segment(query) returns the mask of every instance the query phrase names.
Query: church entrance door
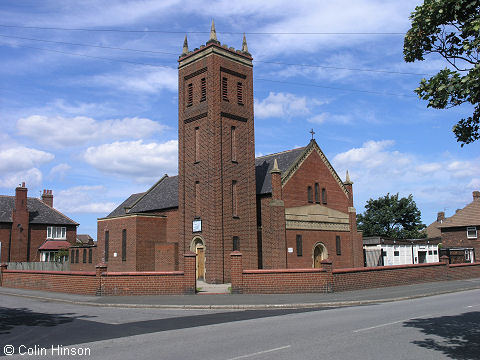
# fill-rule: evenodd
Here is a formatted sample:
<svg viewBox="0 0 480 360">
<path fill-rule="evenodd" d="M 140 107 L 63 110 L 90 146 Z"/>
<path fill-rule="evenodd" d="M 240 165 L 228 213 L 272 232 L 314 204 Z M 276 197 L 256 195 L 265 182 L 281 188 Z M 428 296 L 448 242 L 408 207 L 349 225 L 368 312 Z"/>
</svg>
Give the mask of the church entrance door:
<svg viewBox="0 0 480 360">
<path fill-rule="evenodd" d="M 321 261 L 327 258 L 328 257 L 327 252 L 325 246 L 321 243 L 317 243 L 314 248 L 313 255 L 313 267 L 316 268 L 321 268 Z"/>
<path fill-rule="evenodd" d="M 196 269 L 197 279 L 200 280 L 204 281 L 205 277 L 205 249 L 203 245 L 201 245 L 196 247 L 196 252 L 197 256 L 196 260 Z"/>
</svg>

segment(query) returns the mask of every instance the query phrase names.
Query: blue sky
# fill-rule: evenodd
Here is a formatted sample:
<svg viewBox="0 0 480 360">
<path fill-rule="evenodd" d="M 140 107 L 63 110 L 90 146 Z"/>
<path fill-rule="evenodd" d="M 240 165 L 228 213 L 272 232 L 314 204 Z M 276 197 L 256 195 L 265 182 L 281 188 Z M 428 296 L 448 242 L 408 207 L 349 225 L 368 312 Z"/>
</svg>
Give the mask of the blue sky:
<svg viewBox="0 0 480 360">
<path fill-rule="evenodd" d="M 55 207 L 80 223 L 78 233 L 88 233 L 96 239 L 96 219 L 105 215 L 132 193 L 146 190 L 165 173 L 177 174 L 177 61 L 187 32 L 190 50 L 208 41 L 210 22 L 214 18 L 219 42 L 241 49 L 242 33 L 246 33 L 249 49 L 254 59 L 254 81 L 256 154 L 262 155 L 307 145 L 312 127 L 316 132 L 315 139 L 343 179 L 348 168 L 354 187 L 355 208 L 361 213 L 366 201 L 389 193 L 412 194 L 427 224 L 435 220 L 437 211 L 445 210 L 448 216 L 472 200 L 472 190 L 480 189 L 480 142 L 460 147 L 451 131 L 452 126 L 472 110 L 467 106 L 446 110 L 429 109 L 413 92 L 421 79 L 447 66 L 441 58 L 431 56 L 425 61 L 407 65 L 402 59 L 403 35 L 409 28 L 408 16 L 420 1 L 236 1 L 98 1 L 3 1 L 0 5 L 0 127 L 0 194 L 12 195 L 19 182 L 26 181 L 30 196 L 39 196 L 42 189 L 53 189 Z"/>
</svg>

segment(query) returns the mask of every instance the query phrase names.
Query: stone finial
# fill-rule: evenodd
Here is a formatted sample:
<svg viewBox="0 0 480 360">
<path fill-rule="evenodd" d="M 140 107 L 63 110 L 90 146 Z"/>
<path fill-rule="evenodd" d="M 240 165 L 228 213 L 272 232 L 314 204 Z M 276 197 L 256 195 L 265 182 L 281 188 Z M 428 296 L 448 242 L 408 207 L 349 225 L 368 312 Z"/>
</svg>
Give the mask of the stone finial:
<svg viewBox="0 0 480 360">
<path fill-rule="evenodd" d="M 220 43 L 217 38 L 216 33 L 215 26 L 213 18 L 212 20 L 210 33 L 210 37 L 208 41 L 207 40 L 207 44 L 211 43 L 215 43 L 220 44 Z"/>
<path fill-rule="evenodd" d="M 245 33 L 243 34 L 242 51 L 244 53 L 249 54 L 246 38 Z"/>
<path fill-rule="evenodd" d="M 184 40 L 182 54 L 181 54 L 182 56 L 187 55 L 189 51 L 188 46 L 187 34 L 186 36 L 185 34 L 185 38 Z"/>
<path fill-rule="evenodd" d="M 279 169 L 277 160 L 275 157 L 274 162 L 274 164 L 272 169 L 271 172 L 272 173 L 281 173 L 280 169 Z"/>
<path fill-rule="evenodd" d="M 345 184 L 347 184 L 352 185 L 353 183 L 350 179 L 349 173 L 347 169 L 346 174 L 346 179 L 344 183 Z"/>
</svg>

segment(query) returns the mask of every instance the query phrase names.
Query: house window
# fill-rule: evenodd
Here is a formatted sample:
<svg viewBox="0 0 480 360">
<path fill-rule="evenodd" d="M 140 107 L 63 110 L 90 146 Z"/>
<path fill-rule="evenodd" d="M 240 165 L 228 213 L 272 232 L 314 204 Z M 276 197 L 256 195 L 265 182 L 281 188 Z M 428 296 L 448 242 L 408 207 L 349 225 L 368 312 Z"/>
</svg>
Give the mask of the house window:
<svg viewBox="0 0 480 360">
<path fill-rule="evenodd" d="M 237 127 L 233 126 L 231 128 L 231 157 L 233 162 L 236 162 L 237 160 L 237 153 L 236 134 L 236 128 Z"/>
<path fill-rule="evenodd" d="M 433 255 L 433 251 L 431 250 L 429 250 L 428 253 L 428 255 Z"/>
<path fill-rule="evenodd" d="M 127 242 L 127 231 L 128 230 L 124 229 L 122 231 L 122 261 L 126 261 Z"/>
<path fill-rule="evenodd" d="M 303 248 L 302 235 L 296 235 L 296 250 L 297 256 L 303 256 Z"/>
<path fill-rule="evenodd" d="M 199 181 L 196 181 L 195 184 L 195 213 L 196 215 L 200 215 L 200 188 Z"/>
<path fill-rule="evenodd" d="M 337 255 L 341 255 L 341 240 L 340 236 L 336 236 L 336 253 Z"/>
<path fill-rule="evenodd" d="M 47 238 L 50 239 L 66 239 L 66 227 L 56 227 L 50 226 L 48 227 L 47 228 Z"/>
<path fill-rule="evenodd" d="M 201 98 L 200 100 L 201 102 L 206 100 L 206 94 L 207 96 L 206 87 L 206 78 L 202 78 L 201 81 Z"/>
<path fill-rule="evenodd" d="M 91 265 L 92 261 L 92 250 L 90 247 L 88 257 L 88 263 L 90 263 Z"/>
<path fill-rule="evenodd" d="M 238 236 L 233 236 L 233 251 L 239 251 L 240 249 L 240 240 Z"/>
<path fill-rule="evenodd" d="M 477 239 L 477 231 L 476 227 L 467 227 L 467 238 L 470 239 Z"/>
<path fill-rule="evenodd" d="M 76 249 L 75 254 L 75 263 L 79 263 L 79 249 Z"/>
<path fill-rule="evenodd" d="M 227 101 L 228 101 L 228 86 L 227 79 L 228 78 L 224 77 L 222 79 L 222 100 Z"/>
<path fill-rule="evenodd" d="M 323 204 L 327 204 L 327 193 L 325 188 L 322 188 L 322 202 Z"/>
<path fill-rule="evenodd" d="M 195 131 L 194 137 L 195 145 L 195 152 L 194 161 L 196 162 L 200 161 L 200 132 L 199 127 L 197 127 L 193 130 Z"/>
<path fill-rule="evenodd" d="M 243 105 L 243 84 L 240 82 L 238 82 L 237 85 L 237 101 L 239 105 Z"/>
<path fill-rule="evenodd" d="M 187 107 L 192 106 L 193 102 L 193 85 L 191 82 L 187 87 Z"/>
<path fill-rule="evenodd" d="M 317 183 L 315 183 L 315 203 L 319 203 L 319 184 Z"/>
<path fill-rule="evenodd" d="M 105 245 L 104 254 L 105 262 L 108 262 L 109 254 L 109 231 L 105 231 Z"/>
<path fill-rule="evenodd" d="M 394 256 L 399 256 L 399 251 L 397 250 L 395 251 L 394 252 Z"/>
<path fill-rule="evenodd" d="M 308 199 L 308 203 L 313 203 L 313 196 L 312 187 L 310 186 L 308 186 L 307 191 Z"/>
<path fill-rule="evenodd" d="M 435 249 L 433 252 L 434 255 L 437 255 L 438 253 L 437 249 L 436 251 Z"/>
<path fill-rule="evenodd" d="M 237 185 L 237 181 L 233 180 L 235 181 L 232 181 L 232 212 L 234 217 L 237 217 L 238 215 L 238 202 Z"/>
</svg>

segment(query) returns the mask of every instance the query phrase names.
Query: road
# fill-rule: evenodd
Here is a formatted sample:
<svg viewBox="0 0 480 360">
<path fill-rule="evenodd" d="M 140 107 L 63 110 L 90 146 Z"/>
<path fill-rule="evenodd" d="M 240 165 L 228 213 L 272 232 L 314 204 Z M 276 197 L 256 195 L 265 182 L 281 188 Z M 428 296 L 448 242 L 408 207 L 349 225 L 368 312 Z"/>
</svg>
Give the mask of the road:
<svg viewBox="0 0 480 360">
<path fill-rule="evenodd" d="M 5 345 L 12 345 L 17 355 L 7 358 L 59 358 L 62 352 L 75 350 L 82 357 L 108 359 L 208 359 L 216 360 L 251 359 L 397 359 L 480 359 L 480 289 L 403 301 L 351 307 L 289 310 L 177 310 L 118 308 L 84 306 L 0 295 L 0 356 Z M 29 350 L 37 356 L 27 356 Z M 18 355 L 19 350 L 27 355 Z"/>
</svg>

